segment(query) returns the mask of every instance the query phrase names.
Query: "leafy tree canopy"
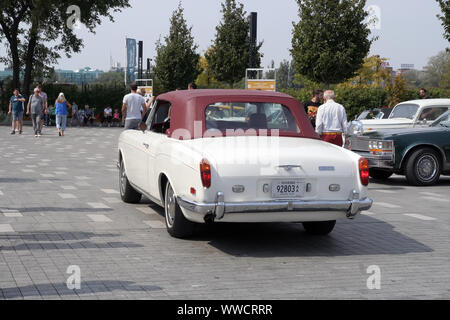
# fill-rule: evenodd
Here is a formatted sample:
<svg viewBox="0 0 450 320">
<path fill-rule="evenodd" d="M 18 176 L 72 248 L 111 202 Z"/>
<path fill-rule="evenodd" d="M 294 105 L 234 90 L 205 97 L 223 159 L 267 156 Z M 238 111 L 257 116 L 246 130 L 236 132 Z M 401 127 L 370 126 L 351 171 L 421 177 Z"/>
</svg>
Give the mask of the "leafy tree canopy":
<svg viewBox="0 0 450 320">
<path fill-rule="evenodd" d="M 438 17 L 441 21 L 444 28 L 444 36 L 449 42 L 450 40 L 450 0 L 437 0 L 442 10 L 442 15 L 438 15 Z"/>
<path fill-rule="evenodd" d="M 232 87 L 234 83 L 239 81 L 245 77 L 245 71 L 249 66 L 250 42 L 250 24 L 245 12 L 243 4 L 238 3 L 234 0 L 226 0 L 222 5 L 222 19 L 220 23 L 216 28 L 216 37 L 211 48 L 206 54 L 206 58 L 213 74 L 216 79 L 227 83 Z M 263 43 L 259 43 L 255 49 L 256 55 L 256 63 L 259 67 L 262 55 L 259 51 Z"/>
<path fill-rule="evenodd" d="M 79 0 L 0 0 L 0 35 L 5 38 L 8 45 L 8 56 L 2 60 L 13 67 L 13 85 L 19 87 L 19 72 L 24 71 L 24 93 L 27 94 L 34 76 L 41 76 L 43 71 L 49 71 L 49 67 L 56 63 L 63 53 L 68 57 L 81 51 L 83 47 L 83 40 L 77 36 L 73 23 L 78 18 L 89 31 L 95 33 L 95 29 L 101 22 L 101 17 L 106 17 L 113 21 L 112 13 L 120 11 L 124 8 L 130 7 L 129 0 L 95 0 L 91 1 Z M 78 6 L 80 15 L 75 17 L 76 10 L 67 10 L 73 8 Z"/>
<path fill-rule="evenodd" d="M 294 25 L 291 52 L 297 72 L 316 82 L 323 83 L 327 85 L 340 83 L 354 76 L 356 71 L 362 66 L 363 60 L 369 52 L 373 39 L 369 40 L 370 31 L 365 21 L 368 15 L 364 8 L 366 0 L 298 0 L 300 21 Z"/>
<path fill-rule="evenodd" d="M 164 44 L 159 39 L 156 44 L 156 54 L 154 72 L 157 79 L 160 83 L 163 91 L 171 91 L 179 88 L 186 89 L 189 83 L 194 81 L 201 72 L 199 65 L 200 56 L 197 52 L 198 46 L 194 43 L 194 39 L 192 35 L 192 27 L 188 27 L 183 14 L 184 10 L 180 3 L 178 7 L 174 12 L 170 20 L 170 28 L 169 35 L 164 38 Z"/>
</svg>

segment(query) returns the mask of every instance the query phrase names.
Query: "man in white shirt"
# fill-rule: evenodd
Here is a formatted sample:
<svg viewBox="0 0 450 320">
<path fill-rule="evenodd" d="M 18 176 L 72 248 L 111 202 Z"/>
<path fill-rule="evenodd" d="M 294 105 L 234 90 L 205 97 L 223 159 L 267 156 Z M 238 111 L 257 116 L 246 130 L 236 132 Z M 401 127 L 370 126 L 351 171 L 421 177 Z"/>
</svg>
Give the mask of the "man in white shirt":
<svg viewBox="0 0 450 320">
<path fill-rule="evenodd" d="M 334 91 L 328 89 L 324 94 L 325 104 L 319 107 L 317 114 L 316 121 L 316 132 L 321 136 L 322 140 L 327 142 L 332 143 L 341 147 L 343 146 L 343 134 L 346 133 L 348 124 L 347 119 L 346 111 L 344 107 L 334 101 L 335 95 Z"/>
<path fill-rule="evenodd" d="M 123 116 L 126 120 L 125 121 L 125 131 L 130 129 L 135 130 L 139 130 L 139 126 L 142 120 L 142 114 L 146 114 L 147 108 L 146 103 L 144 97 L 136 93 L 137 89 L 136 83 L 132 83 L 130 86 L 131 93 L 125 96 L 123 100 L 122 112 Z M 141 106 L 143 111 L 141 112 Z"/>
</svg>

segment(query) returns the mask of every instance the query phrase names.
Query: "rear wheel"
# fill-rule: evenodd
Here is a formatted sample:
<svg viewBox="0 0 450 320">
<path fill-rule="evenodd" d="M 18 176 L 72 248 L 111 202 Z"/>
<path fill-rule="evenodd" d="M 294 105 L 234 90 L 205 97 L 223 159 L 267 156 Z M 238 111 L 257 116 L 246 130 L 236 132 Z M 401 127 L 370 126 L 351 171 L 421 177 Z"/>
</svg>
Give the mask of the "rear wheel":
<svg viewBox="0 0 450 320">
<path fill-rule="evenodd" d="M 406 166 L 406 170 L 405 174 L 408 182 L 413 185 L 418 186 L 429 186 L 433 185 L 437 183 L 440 177 L 441 173 L 441 159 L 439 154 L 434 150 L 430 148 L 424 148 L 414 151 L 408 159 Z"/>
<path fill-rule="evenodd" d="M 180 207 L 177 202 L 175 194 L 169 182 L 167 182 L 165 194 L 165 218 L 167 230 L 170 235 L 176 238 L 185 238 L 191 236 L 194 232 L 195 227 L 195 223 L 187 220 L 182 212 Z"/>
<path fill-rule="evenodd" d="M 137 203 L 141 200 L 142 196 L 142 194 L 136 191 L 130 184 L 127 177 L 125 169 L 123 160 L 121 160 L 120 165 L 119 176 L 120 192 L 121 198 L 124 202 L 129 203 Z"/>
<path fill-rule="evenodd" d="M 385 170 L 379 169 L 374 169 L 374 168 L 369 170 L 369 173 L 372 178 L 376 180 L 386 180 L 392 176 L 393 174 L 393 172 Z"/>
<path fill-rule="evenodd" d="M 307 222 L 303 223 L 304 229 L 305 227 L 306 232 L 312 235 L 327 235 L 332 232 L 336 224 L 336 221 L 325 221 L 323 222 Z"/>
</svg>

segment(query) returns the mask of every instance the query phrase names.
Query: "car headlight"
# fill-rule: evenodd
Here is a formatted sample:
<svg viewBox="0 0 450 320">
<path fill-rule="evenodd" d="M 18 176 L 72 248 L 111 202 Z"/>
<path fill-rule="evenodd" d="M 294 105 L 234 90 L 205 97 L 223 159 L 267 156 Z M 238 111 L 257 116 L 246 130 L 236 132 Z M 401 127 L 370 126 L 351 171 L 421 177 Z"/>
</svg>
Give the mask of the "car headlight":
<svg viewBox="0 0 450 320">
<path fill-rule="evenodd" d="M 388 154 L 393 153 L 393 148 L 394 144 L 393 141 L 387 140 L 370 140 L 369 143 L 369 151 L 375 155 L 380 154 L 385 155 L 383 154 Z"/>
<path fill-rule="evenodd" d="M 352 121 L 352 122 L 349 128 L 348 133 L 350 135 L 360 135 L 362 134 L 364 130 L 363 131 L 363 126 L 362 122 L 358 121 Z"/>
</svg>

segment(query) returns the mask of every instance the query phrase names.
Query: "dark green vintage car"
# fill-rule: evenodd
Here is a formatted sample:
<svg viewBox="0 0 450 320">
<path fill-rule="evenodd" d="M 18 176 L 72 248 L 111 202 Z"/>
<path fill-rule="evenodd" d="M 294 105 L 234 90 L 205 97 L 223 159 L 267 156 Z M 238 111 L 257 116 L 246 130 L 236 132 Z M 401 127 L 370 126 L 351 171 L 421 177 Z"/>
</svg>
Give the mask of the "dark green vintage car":
<svg viewBox="0 0 450 320">
<path fill-rule="evenodd" d="M 369 163 L 371 177 L 378 180 L 388 179 L 393 174 L 405 175 L 410 184 L 418 186 L 428 186 L 436 184 L 439 180 L 441 175 L 450 175 L 450 110 L 436 120 L 430 127 L 422 128 L 414 128 L 376 131 L 348 137 L 345 145 L 347 149 L 351 150 L 366 158 Z"/>
</svg>

